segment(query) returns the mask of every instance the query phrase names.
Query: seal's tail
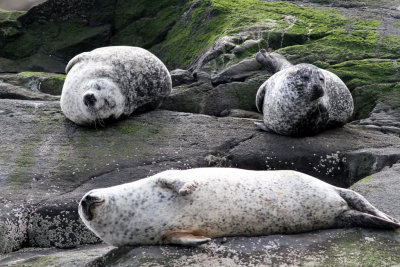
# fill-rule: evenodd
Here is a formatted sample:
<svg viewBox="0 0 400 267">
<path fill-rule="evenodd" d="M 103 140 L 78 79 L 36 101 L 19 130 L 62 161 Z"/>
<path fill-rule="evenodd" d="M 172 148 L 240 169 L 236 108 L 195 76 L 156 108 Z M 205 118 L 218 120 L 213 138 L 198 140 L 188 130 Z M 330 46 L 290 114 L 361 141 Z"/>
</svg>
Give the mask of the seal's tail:
<svg viewBox="0 0 400 267">
<path fill-rule="evenodd" d="M 337 227 L 350 227 L 354 226 L 387 229 L 395 229 L 400 228 L 400 222 L 377 209 L 362 196 L 354 191 L 347 189 L 340 188 L 336 188 L 336 190 L 343 199 L 347 202 L 351 209 L 341 214 L 337 219 Z"/>
</svg>

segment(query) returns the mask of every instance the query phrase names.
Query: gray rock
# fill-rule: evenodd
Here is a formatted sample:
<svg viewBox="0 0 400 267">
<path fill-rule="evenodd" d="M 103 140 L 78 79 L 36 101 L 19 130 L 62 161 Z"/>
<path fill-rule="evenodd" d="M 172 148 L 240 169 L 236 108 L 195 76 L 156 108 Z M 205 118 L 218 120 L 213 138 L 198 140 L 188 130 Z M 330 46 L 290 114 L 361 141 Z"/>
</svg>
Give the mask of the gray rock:
<svg viewBox="0 0 400 267">
<path fill-rule="evenodd" d="M 186 248 L 169 246 L 165 247 L 152 247 L 120 248 L 113 250 L 87 265 L 91 267 L 104 266 L 276 266 L 367 266 L 371 264 L 378 266 L 396 264 L 400 259 L 400 238 L 395 232 L 381 232 L 362 229 L 350 229 L 348 230 L 328 230 L 296 235 L 274 235 L 263 237 L 240 237 L 216 239 L 207 244 L 194 248 Z"/>
<path fill-rule="evenodd" d="M 358 192 L 364 196 L 374 205 L 379 209 L 389 214 L 398 219 L 400 218 L 400 201 L 399 197 L 400 187 L 400 163 L 398 163 L 389 168 L 389 167 L 384 168 L 382 171 L 369 176 L 359 181 L 350 188 Z"/>
<path fill-rule="evenodd" d="M 11 99 L 30 100 L 34 100 L 53 101 L 58 100 L 61 98 L 59 96 L 55 96 L 39 92 L 36 92 L 32 91 L 20 86 L 16 86 L 11 84 L 0 82 L 0 99 Z"/>
<path fill-rule="evenodd" d="M 198 113 L 216 116 L 226 116 L 231 113 L 231 110 L 238 109 L 252 112 L 256 112 L 255 99 L 256 94 L 259 87 L 270 75 L 264 74 L 248 79 L 244 82 L 234 82 L 222 84 L 214 87 L 208 82 L 198 82 L 173 88 L 172 92 L 164 101 L 161 108 L 174 111 Z"/>
<path fill-rule="evenodd" d="M 11 74 L 10 73 L 4 74 L 0 74 L 0 81 L 11 84 L 17 86 L 23 87 L 31 91 L 54 95 L 61 95 L 63 84 L 65 79 L 65 75 L 51 73 L 35 72 L 21 72 L 23 73 Z"/>
<path fill-rule="evenodd" d="M 316 136 L 304 138 L 293 138 L 264 133 L 255 129 L 254 120 L 225 117 L 221 118 L 160 110 L 133 116 L 104 128 L 95 129 L 79 127 L 65 119 L 59 108 L 58 102 L 0 100 L 0 132 L 2 139 L 0 146 L 0 251 L 4 253 L 29 245 L 44 246 L 71 247 L 98 241 L 91 233 L 83 227 L 74 208 L 84 193 L 93 188 L 105 187 L 132 181 L 172 168 L 181 169 L 208 166 L 230 166 L 251 169 L 294 169 L 310 174 L 337 185 L 349 185 L 363 177 L 366 169 L 370 175 L 400 159 L 400 138 L 355 126 L 350 126 L 329 131 Z"/>
<path fill-rule="evenodd" d="M 238 63 L 228 67 L 224 69 L 220 72 L 211 76 L 211 78 L 213 85 L 219 85 L 217 84 L 227 83 L 235 81 L 244 81 L 248 78 L 257 74 L 259 74 L 260 69 L 262 68 L 262 65 L 258 63 L 256 59 L 246 59 Z"/>
<path fill-rule="evenodd" d="M 360 125 L 366 128 L 371 129 L 378 130 L 385 133 L 390 133 L 395 134 L 400 136 L 400 106 L 393 103 L 393 101 L 399 101 L 395 99 L 384 99 L 384 101 L 377 104 L 371 113 L 368 118 L 367 118 L 352 122 L 351 124 Z"/>
<path fill-rule="evenodd" d="M 34 266 L 38 267 L 53 266 L 63 266 L 67 267 L 76 266 L 85 266 L 104 254 L 106 254 L 115 248 L 104 244 L 98 244 L 96 245 L 86 245 L 78 247 L 74 249 L 65 249 L 49 248 L 45 249 L 41 248 L 28 248 L 8 254 L 2 255 L 0 253 L 0 266 Z"/>
<path fill-rule="evenodd" d="M 195 79 L 188 70 L 177 69 L 170 72 L 172 81 L 172 83 L 173 87 L 182 85 L 183 84 L 188 84 L 192 83 L 196 81 Z"/>
<path fill-rule="evenodd" d="M 70 250 L 48 249 L 30 249 L 12 253 L 0 260 L 0 265 L 13 266 L 85 266 L 89 267 L 120 266 L 221 266 L 325 266 L 395 266 L 400 260 L 400 236 L 394 232 L 384 231 L 375 231 L 364 229 L 355 228 L 353 229 L 340 229 L 326 230 L 294 235 L 275 235 L 260 237 L 239 237 L 214 239 L 210 243 L 197 247 L 157 246 L 147 246 L 114 248 L 106 245 L 99 245 L 83 246 Z"/>
</svg>

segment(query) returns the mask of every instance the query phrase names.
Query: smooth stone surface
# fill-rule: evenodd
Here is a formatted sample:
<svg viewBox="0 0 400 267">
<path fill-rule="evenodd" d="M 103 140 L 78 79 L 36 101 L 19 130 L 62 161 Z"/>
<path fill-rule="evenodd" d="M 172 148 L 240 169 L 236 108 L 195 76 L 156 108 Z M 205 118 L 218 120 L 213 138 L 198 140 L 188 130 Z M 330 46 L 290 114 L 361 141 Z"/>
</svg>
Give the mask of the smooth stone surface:
<svg viewBox="0 0 400 267">
<path fill-rule="evenodd" d="M 196 247 L 157 246 L 124 247 L 116 248 L 102 244 L 98 245 L 82 246 L 72 250 L 48 249 L 25 249 L 19 252 L 12 253 L 0 259 L 0 266 L 58 266 L 62 267 L 77 266 L 97 267 L 104 266 L 227 266 L 237 266 L 325 266 L 396 266 L 400 260 L 400 235 L 389 231 L 374 231 L 366 229 L 355 228 L 353 229 L 334 229 L 295 235 L 275 235 L 259 237 L 239 237 L 214 239 L 210 243 Z"/>
<path fill-rule="evenodd" d="M 351 188 L 364 196 L 374 205 L 379 209 L 386 213 L 390 214 L 396 218 L 400 218 L 400 198 L 399 194 L 400 190 L 400 162 L 390 167 L 386 167 L 381 171 L 365 178 L 359 181 L 351 187 Z"/>
<path fill-rule="evenodd" d="M 304 172 L 336 185 L 348 186 L 360 179 L 400 160 L 400 137 L 354 126 L 335 129 L 313 137 L 303 138 L 291 138 L 260 132 L 254 125 L 255 120 L 234 118 L 221 118 L 160 110 L 133 116 L 104 128 L 95 129 L 76 126 L 62 115 L 58 102 L 0 100 L 0 132 L 2 139 L 0 150 L 0 252 L 8 252 L 26 246 L 47 246 L 70 247 L 99 241 L 82 224 L 74 210 L 80 198 L 90 189 L 109 186 L 134 181 L 171 168 L 180 169 L 207 166 L 222 166 L 252 169 L 291 169 Z"/>
</svg>

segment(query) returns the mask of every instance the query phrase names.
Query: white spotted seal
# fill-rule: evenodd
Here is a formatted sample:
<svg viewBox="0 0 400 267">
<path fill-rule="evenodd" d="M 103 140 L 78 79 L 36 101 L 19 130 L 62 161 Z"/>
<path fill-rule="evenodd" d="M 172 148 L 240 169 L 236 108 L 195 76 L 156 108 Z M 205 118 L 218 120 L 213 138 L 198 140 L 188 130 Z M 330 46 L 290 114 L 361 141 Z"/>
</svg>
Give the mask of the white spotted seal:
<svg viewBox="0 0 400 267">
<path fill-rule="evenodd" d="M 263 50 L 257 54 L 257 60 L 268 68 L 277 72 L 261 85 L 257 93 L 256 100 L 256 105 L 258 110 L 263 113 L 263 120 L 264 124 L 256 124 L 262 129 L 266 131 L 271 131 L 282 135 L 299 136 L 315 135 L 323 130 L 344 125 L 351 116 L 354 108 L 353 100 L 350 92 L 347 87 L 340 78 L 331 72 L 319 68 L 310 64 L 304 64 L 292 65 L 278 54 L 274 53 L 266 54 Z"/>
<path fill-rule="evenodd" d="M 107 243 L 115 246 L 134 245 L 169 244 L 194 245 L 209 241 L 212 237 L 233 236 L 255 236 L 281 233 L 286 234 L 303 232 L 326 228 L 356 226 L 387 228 L 393 229 L 400 227 L 399 222 L 376 209 L 365 198 L 353 191 L 333 186 L 305 174 L 293 171 L 255 171 L 227 168 L 198 168 L 186 170 L 169 170 L 141 180 L 112 187 L 92 190 L 83 197 L 79 205 L 79 213 L 86 226 Z"/>
<path fill-rule="evenodd" d="M 166 67 L 158 58 L 148 51 L 139 47 L 119 46 L 110 46 L 96 49 L 90 52 L 81 53 L 70 60 L 66 68 L 67 76 L 63 88 L 61 98 L 61 108 L 67 118 L 79 125 L 104 125 L 104 119 L 117 119 L 122 116 L 128 116 L 135 111 L 143 111 L 157 108 L 164 98 L 171 92 L 172 84 L 170 75 Z"/>
</svg>

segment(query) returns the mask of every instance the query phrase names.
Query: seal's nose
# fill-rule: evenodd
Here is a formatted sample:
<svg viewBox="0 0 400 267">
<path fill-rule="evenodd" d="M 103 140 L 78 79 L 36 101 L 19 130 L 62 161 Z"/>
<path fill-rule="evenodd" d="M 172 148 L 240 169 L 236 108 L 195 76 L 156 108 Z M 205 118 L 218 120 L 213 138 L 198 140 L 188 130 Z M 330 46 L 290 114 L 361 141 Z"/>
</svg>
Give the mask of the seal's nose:
<svg viewBox="0 0 400 267">
<path fill-rule="evenodd" d="M 324 96 L 324 90 L 322 86 L 318 84 L 314 84 L 312 88 L 312 93 L 311 100 L 315 100 L 320 98 L 320 97 Z"/>
<path fill-rule="evenodd" d="M 96 101 L 97 101 L 95 96 L 93 95 L 95 94 L 86 94 L 83 98 L 84 104 L 89 107 L 93 107 L 95 105 Z"/>
<path fill-rule="evenodd" d="M 94 216 L 94 214 L 93 212 L 95 207 L 100 205 L 100 204 L 104 202 L 104 200 L 98 197 L 88 195 L 82 199 L 80 204 L 82 208 L 83 213 L 85 217 L 88 221 L 92 220 Z"/>
</svg>

